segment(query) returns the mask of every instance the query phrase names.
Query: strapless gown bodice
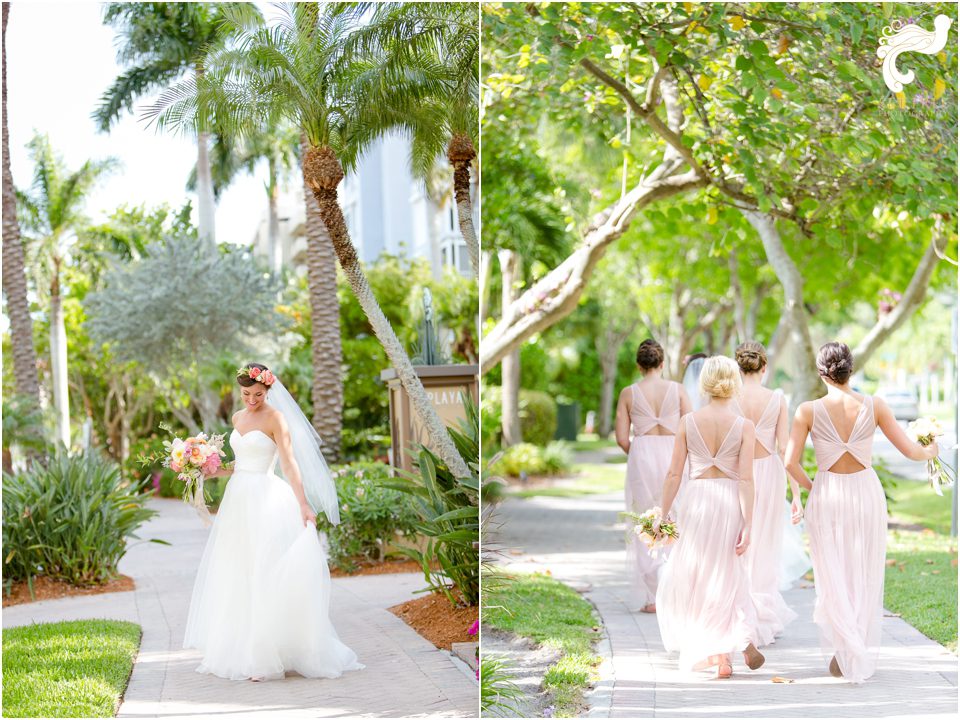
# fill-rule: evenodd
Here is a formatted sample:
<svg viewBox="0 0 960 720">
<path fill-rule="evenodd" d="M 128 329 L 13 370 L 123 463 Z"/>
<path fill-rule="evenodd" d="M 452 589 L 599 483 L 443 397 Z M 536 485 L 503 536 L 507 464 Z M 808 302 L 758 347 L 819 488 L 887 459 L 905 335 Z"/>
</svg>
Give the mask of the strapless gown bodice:
<svg viewBox="0 0 960 720">
<path fill-rule="evenodd" d="M 242 434 L 234 429 L 231 434 L 231 446 L 235 454 L 235 461 L 234 472 L 239 471 L 270 474 L 274 472 L 278 458 L 278 448 L 272 439 L 261 430 L 252 430 Z"/>
</svg>

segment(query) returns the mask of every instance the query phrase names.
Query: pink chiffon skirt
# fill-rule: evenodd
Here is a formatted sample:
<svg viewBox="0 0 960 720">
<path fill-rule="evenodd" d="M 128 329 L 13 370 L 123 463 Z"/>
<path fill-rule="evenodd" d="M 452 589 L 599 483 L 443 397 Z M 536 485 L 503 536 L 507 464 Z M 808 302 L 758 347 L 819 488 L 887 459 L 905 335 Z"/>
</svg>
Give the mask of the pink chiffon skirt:
<svg viewBox="0 0 960 720">
<path fill-rule="evenodd" d="M 751 543 L 743 557 L 749 575 L 751 592 L 757 614 L 757 646 L 770 644 L 797 615 L 786 604 L 779 590 L 784 527 L 783 507 L 786 500 L 786 472 L 779 454 L 773 453 L 763 458 L 755 460 L 753 464 L 755 495 L 753 514 Z"/>
<path fill-rule="evenodd" d="M 816 474 L 805 512 L 817 595 L 814 618 L 819 628 L 826 662 L 834 655 L 845 679 L 855 683 L 863 682 L 874 674 L 879 652 L 883 603 L 887 522 L 886 504 L 883 489 L 873 467 L 844 475 L 821 470 Z"/>
<path fill-rule="evenodd" d="M 662 492 L 675 440 L 674 436 L 654 435 L 643 435 L 632 438 L 628 456 L 625 487 L 625 505 L 627 511 L 642 513 L 655 506 L 662 507 Z M 632 524 L 628 520 L 626 542 L 628 567 L 631 585 L 631 601 L 638 609 L 655 601 L 660 573 L 671 548 L 667 547 L 651 552 L 635 534 L 632 530 Z"/>
<path fill-rule="evenodd" d="M 684 499 L 678 518 L 679 540 L 673 547 L 669 562 L 664 568 L 656 599 L 658 623 L 665 649 L 679 653 L 679 668 L 686 671 L 704 667 L 708 656 L 743 651 L 749 643 L 756 642 L 756 614 L 751 596 L 747 569 L 742 557 L 736 555 L 735 548 L 742 522 L 738 493 L 738 482 L 727 478 L 702 478 L 685 482 Z"/>
</svg>

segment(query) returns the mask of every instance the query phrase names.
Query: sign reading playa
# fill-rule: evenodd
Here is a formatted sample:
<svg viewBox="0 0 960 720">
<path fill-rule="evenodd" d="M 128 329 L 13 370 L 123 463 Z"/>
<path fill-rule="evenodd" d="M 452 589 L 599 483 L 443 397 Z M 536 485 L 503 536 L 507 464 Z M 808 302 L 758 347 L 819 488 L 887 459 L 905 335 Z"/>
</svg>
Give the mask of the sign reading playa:
<svg viewBox="0 0 960 720">
<path fill-rule="evenodd" d="M 944 51 L 953 19 L 940 13 L 934 20 L 934 31 L 928 31 L 914 23 L 911 17 L 905 22 L 897 20 L 883 29 L 876 55 L 882 62 L 882 75 L 887 86 L 895 95 L 902 110 L 906 107 L 906 100 L 904 86 L 913 82 L 915 78 L 915 71 L 908 69 L 902 73 L 897 66 L 897 60 L 901 54 L 914 52 L 929 55 L 936 55 Z M 938 99 L 945 89 L 943 81 L 937 78 L 933 92 L 933 100 Z"/>
</svg>

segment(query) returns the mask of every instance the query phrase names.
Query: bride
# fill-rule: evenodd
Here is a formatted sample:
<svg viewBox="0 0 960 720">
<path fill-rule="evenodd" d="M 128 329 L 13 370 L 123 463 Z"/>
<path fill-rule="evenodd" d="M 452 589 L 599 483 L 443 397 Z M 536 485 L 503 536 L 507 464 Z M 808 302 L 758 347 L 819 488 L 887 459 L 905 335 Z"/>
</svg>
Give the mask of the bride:
<svg viewBox="0 0 960 720">
<path fill-rule="evenodd" d="M 200 649 L 204 657 L 197 671 L 231 679 L 269 680 L 283 678 L 288 670 L 306 677 L 339 677 L 344 671 L 362 669 L 354 652 L 340 641 L 327 615 L 332 584 L 315 524 L 316 512 L 322 509 L 333 524 L 339 522 L 337 493 L 319 448 L 319 438 L 289 393 L 266 366 L 252 362 L 236 372 L 245 408 L 234 415 L 231 442 L 236 458 L 233 468 L 222 468 L 211 477 L 231 477 L 204 551 L 193 590 L 183 647 Z M 287 483 L 273 473 L 278 459 Z"/>
</svg>

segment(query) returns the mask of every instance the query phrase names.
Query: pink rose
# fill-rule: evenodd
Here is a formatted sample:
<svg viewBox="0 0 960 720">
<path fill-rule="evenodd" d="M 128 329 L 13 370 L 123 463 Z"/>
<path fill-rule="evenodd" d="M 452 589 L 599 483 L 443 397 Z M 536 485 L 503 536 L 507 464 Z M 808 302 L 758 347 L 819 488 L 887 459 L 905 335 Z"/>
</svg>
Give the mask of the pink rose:
<svg viewBox="0 0 960 720">
<path fill-rule="evenodd" d="M 254 367 L 249 369 L 249 377 L 256 379 L 261 373 L 261 369 L 259 368 Z"/>
<path fill-rule="evenodd" d="M 275 380 L 275 376 L 273 374 L 270 370 L 265 370 L 267 371 L 263 371 L 260 381 L 264 384 L 268 386 L 272 385 Z"/>
<path fill-rule="evenodd" d="M 206 475 L 211 475 L 217 471 L 220 467 L 221 463 L 219 456 L 214 454 L 207 459 L 202 468 L 202 472 Z"/>
<path fill-rule="evenodd" d="M 175 472 L 178 473 L 182 471 L 182 466 L 180 463 L 174 462 L 172 463 L 171 464 L 170 469 Z"/>
</svg>

